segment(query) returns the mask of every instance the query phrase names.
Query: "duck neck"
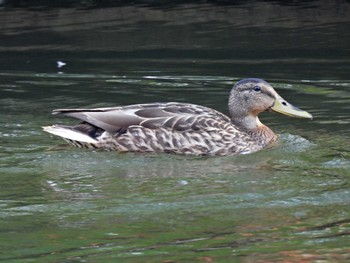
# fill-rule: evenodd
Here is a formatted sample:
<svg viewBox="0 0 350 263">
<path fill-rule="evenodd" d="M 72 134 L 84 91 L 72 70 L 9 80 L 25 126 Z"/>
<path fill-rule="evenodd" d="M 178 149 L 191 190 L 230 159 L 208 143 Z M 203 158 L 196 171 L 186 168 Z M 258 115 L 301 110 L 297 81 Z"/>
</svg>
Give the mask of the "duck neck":
<svg viewBox="0 0 350 263">
<path fill-rule="evenodd" d="M 232 122 L 243 131 L 247 133 L 255 140 L 260 144 L 267 145 L 275 141 L 276 141 L 278 136 L 269 128 L 260 122 L 258 116 L 252 115 L 247 115 L 246 117 L 238 119 L 232 119 Z"/>
</svg>

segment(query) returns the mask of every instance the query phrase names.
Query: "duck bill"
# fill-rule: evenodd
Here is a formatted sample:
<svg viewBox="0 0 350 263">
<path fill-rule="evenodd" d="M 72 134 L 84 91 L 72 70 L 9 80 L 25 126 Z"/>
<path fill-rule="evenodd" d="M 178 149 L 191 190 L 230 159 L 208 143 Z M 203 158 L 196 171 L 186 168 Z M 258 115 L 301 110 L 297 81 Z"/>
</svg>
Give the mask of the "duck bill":
<svg viewBox="0 0 350 263">
<path fill-rule="evenodd" d="M 311 119 L 313 118 L 311 114 L 292 105 L 285 101 L 282 97 L 278 96 L 277 97 L 274 104 L 271 108 L 271 110 L 291 117 L 302 118 L 306 118 Z"/>
</svg>

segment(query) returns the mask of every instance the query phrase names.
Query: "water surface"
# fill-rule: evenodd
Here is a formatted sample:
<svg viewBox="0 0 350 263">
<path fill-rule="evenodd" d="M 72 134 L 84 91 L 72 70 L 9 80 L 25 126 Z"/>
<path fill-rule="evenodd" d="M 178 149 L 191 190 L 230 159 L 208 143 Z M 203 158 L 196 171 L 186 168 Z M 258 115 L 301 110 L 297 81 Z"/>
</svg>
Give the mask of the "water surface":
<svg viewBox="0 0 350 263">
<path fill-rule="evenodd" d="M 334 6 L 332 1 L 313 1 L 292 5 L 284 5 L 277 2 L 252 2 L 240 5 L 196 4 L 115 6 L 108 8 L 59 8 L 43 9 L 37 6 L 22 8 L 6 7 L 1 10 L 0 51 L 1 128 L 0 133 L 0 259 L 4 262 L 202 262 L 331 261 L 346 262 L 350 259 L 349 238 L 350 225 L 349 88 L 349 20 L 346 15 L 350 8 L 348 3 L 340 1 Z M 68 147 L 60 140 L 42 132 L 41 127 L 55 123 L 72 124 L 74 120 L 49 115 L 52 109 L 75 107 L 102 107 L 159 101 L 189 102 L 208 106 L 227 113 L 227 96 L 232 84 L 243 77 L 261 77 L 269 81 L 284 98 L 314 115 L 314 120 L 293 119 L 272 113 L 262 113 L 262 121 L 281 135 L 281 142 L 277 147 L 249 155 L 212 158 L 149 154 L 119 154 L 114 152 L 92 151 Z M 56 61 L 64 61 L 68 65 L 57 69 Z"/>
</svg>

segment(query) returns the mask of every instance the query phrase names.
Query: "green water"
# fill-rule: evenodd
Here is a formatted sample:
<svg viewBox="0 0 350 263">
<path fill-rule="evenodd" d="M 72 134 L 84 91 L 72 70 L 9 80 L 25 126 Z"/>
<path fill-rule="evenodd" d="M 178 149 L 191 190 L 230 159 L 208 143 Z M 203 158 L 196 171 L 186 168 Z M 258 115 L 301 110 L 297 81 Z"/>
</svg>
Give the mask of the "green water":
<svg viewBox="0 0 350 263">
<path fill-rule="evenodd" d="M 0 121 L 0 261 L 5 262 L 347 262 L 350 258 L 350 154 L 349 125 L 350 121 L 349 36 L 349 19 L 344 15 L 350 4 L 339 2 L 343 9 L 333 9 L 331 2 L 289 6 L 254 1 L 247 4 L 228 6 L 205 4 L 161 7 L 123 6 L 110 9 L 53 9 L 47 10 L 7 8 L 0 10 L 3 27 L 0 31 Z M 234 82 L 243 77 L 264 77 L 288 101 L 313 114 L 315 120 L 294 119 L 272 113 L 263 113 L 261 120 L 282 136 L 279 146 L 250 155 L 210 158 L 147 154 L 125 154 L 77 149 L 66 146 L 63 141 L 42 132 L 41 127 L 55 123 L 74 123 L 74 120 L 50 115 L 51 109 L 74 107 L 101 107 L 160 101 L 189 102 L 208 106 L 227 113 L 227 95 Z M 60 69 L 55 66 L 59 59 L 68 64 Z M 289 15 L 281 21 L 276 14 Z M 266 13 L 258 13 L 263 6 Z"/>
</svg>

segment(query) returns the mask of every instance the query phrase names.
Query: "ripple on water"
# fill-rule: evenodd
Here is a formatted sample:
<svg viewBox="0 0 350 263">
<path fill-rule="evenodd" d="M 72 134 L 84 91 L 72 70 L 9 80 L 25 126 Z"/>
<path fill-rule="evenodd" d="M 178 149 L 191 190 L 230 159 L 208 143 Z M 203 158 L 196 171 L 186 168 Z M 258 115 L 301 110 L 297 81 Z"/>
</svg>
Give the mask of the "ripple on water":
<svg viewBox="0 0 350 263">
<path fill-rule="evenodd" d="M 282 149 L 289 152 L 302 152 L 307 150 L 311 148 L 314 144 L 305 138 L 301 137 L 301 136 L 289 134 L 281 134 L 280 137 L 282 145 Z"/>
<path fill-rule="evenodd" d="M 322 163 L 322 166 L 326 168 L 337 168 L 346 169 L 350 169 L 350 160 L 343 158 L 334 158 L 334 159 Z"/>
</svg>

